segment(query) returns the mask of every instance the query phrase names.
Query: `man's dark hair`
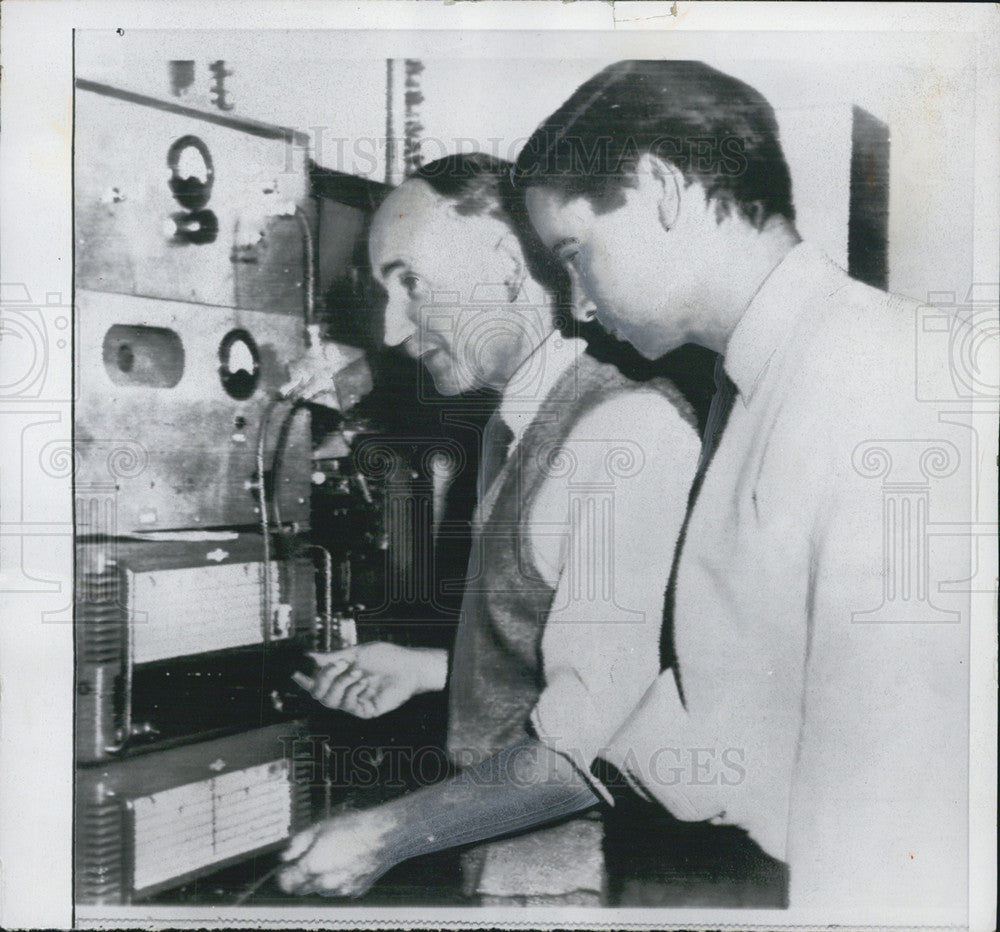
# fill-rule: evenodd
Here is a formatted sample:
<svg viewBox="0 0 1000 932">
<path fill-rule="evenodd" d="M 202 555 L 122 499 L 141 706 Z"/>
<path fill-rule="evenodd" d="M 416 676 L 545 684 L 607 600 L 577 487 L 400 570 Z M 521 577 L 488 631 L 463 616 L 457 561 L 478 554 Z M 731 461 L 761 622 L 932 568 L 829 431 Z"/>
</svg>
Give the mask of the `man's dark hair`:
<svg viewBox="0 0 1000 932">
<path fill-rule="evenodd" d="M 476 152 L 450 155 L 421 166 L 408 178 L 424 181 L 439 195 L 453 203 L 457 214 L 468 216 L 491 216 L 505 223 L 520 242 L 530 273 L 562 303 L 566 298 L 568 284 L 564 270 L 540 239 L 528 220 L 522 195 L 511 184 L 513 164 L 500 158 Z"/>
<path fill-rule="evenodd" d="M 520 190 L 539 185 L 555 190 L 566 200 L 585 195 L 600 213 L 624 204 L 622 188 L 633 185 L 637 161 L 648 152 L 677 167 L 688 185 L 697 180 L 717 206 L 719 218 L 735 211 L 759 230 L 774 215 L 794 221 L 790 175 L 780 145 L 778 128 L 772 107 L 760 93 L 743 82 L 697 61 L 624 61 L 613 64 L 579 87 L 574 94 L 531 135 L 517 161 L 511 180 Z"/>
</svg>

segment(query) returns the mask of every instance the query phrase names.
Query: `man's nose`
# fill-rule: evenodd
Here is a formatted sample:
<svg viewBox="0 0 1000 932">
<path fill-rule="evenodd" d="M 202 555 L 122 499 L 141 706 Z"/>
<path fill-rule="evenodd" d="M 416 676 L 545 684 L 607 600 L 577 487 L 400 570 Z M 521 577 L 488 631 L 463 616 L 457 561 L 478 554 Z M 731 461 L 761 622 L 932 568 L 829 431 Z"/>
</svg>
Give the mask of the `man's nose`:
<svg viewBox="0 0 1000 932">
<path fill-rule="evenodd" d="M 572 312 L 577 321 L 586 322 L 596 318 L 597 306 L 590 298 L 580 282 L 576 274 L 571 274 L 571 300 Z"/>
<path fill-rule="evenodd" d="M 387 346 L 398 346 L 417 334 L 417 326 L 409 315 L 409 302 L 397 297 L 390 295 L 385 308 L 384 327 L 384 341 Z"/>
</svg>

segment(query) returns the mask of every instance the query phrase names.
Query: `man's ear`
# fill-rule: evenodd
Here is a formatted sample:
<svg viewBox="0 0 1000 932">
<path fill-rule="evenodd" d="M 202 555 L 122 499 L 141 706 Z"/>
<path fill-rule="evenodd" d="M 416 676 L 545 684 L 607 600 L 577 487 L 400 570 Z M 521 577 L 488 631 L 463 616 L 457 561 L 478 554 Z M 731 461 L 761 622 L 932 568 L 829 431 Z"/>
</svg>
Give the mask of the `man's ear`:
<svg viewBox="0 0 1000 932">
<path fill-rule="evenodd" d="M 495 247 L 504 271 L 504 282 L 507 288 L 509 302 L 514 302 L 520 294 L 522 286 L 527 275 L 527 270 L 522 247 L 516 235 L 511 231 L 506 231 L 502 235 Z"/>
<path fill-rule="evenodd" d="M 677 166 L 650 153 L 643 153 L 636 165 L 636 174 L 640 188 L 646 188 L 655 201 L 659 220 L 665 231 L 669 231 L 677 222 L 682 206 L 683 177 Z"/>
</svg>

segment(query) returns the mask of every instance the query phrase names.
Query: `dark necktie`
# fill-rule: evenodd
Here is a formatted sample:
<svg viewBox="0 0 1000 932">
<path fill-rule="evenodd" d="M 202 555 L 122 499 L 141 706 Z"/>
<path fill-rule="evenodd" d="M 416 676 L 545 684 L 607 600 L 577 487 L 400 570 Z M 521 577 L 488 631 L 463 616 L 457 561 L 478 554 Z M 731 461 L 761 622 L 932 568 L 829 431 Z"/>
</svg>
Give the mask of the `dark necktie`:
<svg viewBox="0 0 1000 932">
<path fill-rule="evenodd" d="M 718 356 L 715 368 L 716 391 L 712 399 L 704 431 L 701 456 L 689 495 L 686 513 L 677 541 L 670 575 L 665 594 L 663 622 L 661 630 L 660 650 L 661 668 L 676 667 L 677 662 L 673 637 L 677 574 L 689 522 L 703 481 L 733 406 L 737 392 L 736 386 L 724 371 L 723 356 Z M 680 674 L 677 670 L 677 685 L 683 699 Z"/>
<path fill-rule="evenodd" d="M 490 418 L 485 427 L 482 444 L 479 474 L 479 500 L 481 503 L 487 491 L 500 473 L 504 466 L 513 436 L 512 432 L 497 410 Z"/>
</svg>

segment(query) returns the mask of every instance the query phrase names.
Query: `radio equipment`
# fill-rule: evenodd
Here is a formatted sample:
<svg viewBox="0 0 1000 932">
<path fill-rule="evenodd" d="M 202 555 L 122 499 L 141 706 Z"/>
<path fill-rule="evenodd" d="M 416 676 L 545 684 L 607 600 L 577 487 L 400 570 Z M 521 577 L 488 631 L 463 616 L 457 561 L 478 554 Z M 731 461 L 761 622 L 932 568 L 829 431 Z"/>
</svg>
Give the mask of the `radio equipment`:
<svg viewBox="0 0 1000 932">
<path fill-rule="evenodd" d="M 300 773 L 291 748 L 308 698 L 290 680 L 305 651 L 332 640 L 330 557 L 326 555 L 325 612 L 317 617 L 315 561 L 298 533 L 309 529 L 311 433 L 308 408 L 279 400 L 290 362 L 302 356 L 313 316 L 315 208 L 308 196 L 307 137 L 286 129 L 78 79 L 75 126 L 75 311 L 76 315 L 75 470 L 77 557 L 76 602 L 76 899 L 88 903 L 129 903 L 281 845 L 310 819 L 308 774 Z"/>
<path fill-rule="evenodd" d="M 103 904 L 136 902 L 177 884 L 280 846 L 291 834 L 307 826 L 310 818 L 310 762 L 296 759 L 294 743 L 299 733 L 295 725 L 288 723 L 78 770 L 76 804 L 77 900 L 84 903 Z"/>
<path fill-rule="evenodd" d="M 309 528 L 310 427 L 308 410 L 271 402 L 287 375 L 287 362 L 304 352 L 302 318 L 231 308 L 208 308 L 187 303 L 82 290 L 76 294 L 79 325 L 79 390 L 76 415 L 77 534 L 125 535 L 168 529 L 257 524 L 260 520 L 258 444 L 263 435 L 264 478 L 283 521 Z M 105 509 L 90 509 L 91 500 L 108 502 Z"/>
<path fill-rule="evenodd" d="M 76 83 L 75 193 L 76 225 L 75 275 L 78 288 L 291 316 L 299 325 L 307 297 L 308 245 L 296 214 L 312 215 L 305 161 L 309 137 L 289 129 L 220 113 L 206 112 L 80 78 Z"/>
<path fill-rule="evenodd" d="M 325 477 L 312 461 L 313 427 L 308 406 L 282 400 L 291 362 L 323 349 L 321 335 L 339 342 L 344 365 L 334 379 L 339 409 L 346 410 L 373 387 L 362 353 L 379 345 L 381 325 L 368 272 L 365 231 L 385 187 L 307 164 L 308 138 L 296 132 L 213 110 L 207 112 L 79 78 L 75 100 L 75 391 L 77 900 L 93 904 L 142 901 L 186 882 L 279 846 L 310 820 L 308 774 L 289 746 L 315 704 L 291 679 L 307 650 L 344 647 L 356 641 L 356 593 L 381 606 L 389 558 L 382 518 L 385 497 L 381 473 L 371 489 L 361 468 L 344 473 L 349 488 L 324 497 L 311 538 L 312 485 Z M 351 456 L 344 418 L 336 414 L 338 458 Z M 317 321 L 312 302 L 321 293 L 328 319 Z M 322 611 L 317 614 L 316 579 L 323 579 Z M 400 531 L 405 555 L 415 547 Z"/>
<path fill-rule="evenodd" d="M 230 541 L 108 542 L 80 546 L 77 585 L 77 757 L 81 763 L 102 760 L 151 743 L 201 735 L 287 717 L 284 693 L 298 661 L 318 641 L 313 561 L 295 553 L 264 564 L 262 539 L 254 535 L 241 535 Z"/>
<path fill-rule="evenodd" d="M 259 483 L 268 483 L 283 521 L 308 528 L 310 430 L 308 410 L 273 402 L 288 375 L 288 363 L 302 355 L 312 306 L 315 209 L 308 197 L 305 137 L 288 129 L 189 108 L 78 79 L 75 177 L 77 322 L 76 485 L 86 507 L 78 508 L 78 534 L 124 535 L 167 529 L 258 524 L 260 520 Z"/>
</svg>

